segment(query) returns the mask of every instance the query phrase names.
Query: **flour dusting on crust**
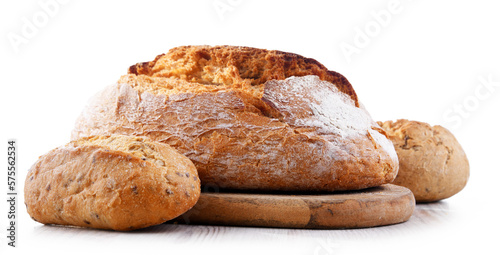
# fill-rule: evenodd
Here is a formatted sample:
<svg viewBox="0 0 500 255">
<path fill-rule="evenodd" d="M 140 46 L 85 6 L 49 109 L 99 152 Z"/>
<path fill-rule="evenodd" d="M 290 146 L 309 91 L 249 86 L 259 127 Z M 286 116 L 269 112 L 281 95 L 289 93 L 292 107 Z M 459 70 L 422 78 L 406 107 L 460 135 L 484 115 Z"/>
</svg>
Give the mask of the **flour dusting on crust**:
<svg viewBox="0 0 500 255">
<path fill-rule="evenodd" d="M 363 106 L 357 107 L 355 103 L 349 96 L 344 93 L 340 92 L 336 86 L 329 82 L 320 80 L 318 76 L 311 75 L 300 77 L 290 77 L 284 80 L 272 80 L 265 83 L 264 93 L 262 100 L 283 114 L 283 120 L 295 128 L 314 128 L 315 132 L 324 135 L 332 135 L 337 139 L 354 139 L 360 136 L 368 136 L 376 143 L 387 151 L 393 158 L 397 158 L 392 144 L 378 131 L 379 127 L 371 118 L 369 114 Z"/>
</svg>

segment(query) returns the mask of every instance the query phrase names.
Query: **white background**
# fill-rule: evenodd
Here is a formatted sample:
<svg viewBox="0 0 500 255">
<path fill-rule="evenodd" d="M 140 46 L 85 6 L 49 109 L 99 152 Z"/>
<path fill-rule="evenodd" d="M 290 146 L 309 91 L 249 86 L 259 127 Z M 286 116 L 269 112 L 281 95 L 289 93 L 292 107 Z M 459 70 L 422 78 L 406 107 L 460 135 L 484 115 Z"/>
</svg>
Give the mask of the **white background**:
<svg viewBox="0 0 500 255">
<path fill-rule="evenodd" d="M 168 252 L 223 253 L 353 254 L 363 251 L 387 254 L 488 251 L 491 255 L 500 251 L 498 244 L 499 236 L 498 198 L 500 126 L 500 5 L 494 1 L 391 1 L 387 0 L 349 1 L 261 1 L 239 0 L 173 1 L 66 1 L 44 7 L 49 0 L 34 1 L 0 1 L 1 140 L 0 203 L 0 249 L 2 254 L 47 250 L 56 253 L 110 252 L 135 253 L 143 251 Z M 89 98 L 104 86 L 114 83 L 133 64 L 149 60 L 177 45 L 239 45 L 287 51 L 316 59 L 328 68 L 344 74 L 353 85 L 360 99 L 375 120 L 392 120 L 404 118 L 445 126 L 453 132 L 464 148 L 470 161 L 471 175 L 467 187 L 459 194 L 438 204 L 419 205 L 421 212 L 419 217 L 395 226 L 369 229 L 328 231 L 190 226 L 162 226 L 132 233 L 75 229 L 44 226 L 29 219 L 22 202 L 23 181 L 29 168 L 39 156 L 53 148 L 67 143 L 75 120 Z M 18 248 L 7 247 L 6 150 L 8 138 L 18 139 Z M 350 46 L 351 54 L 343 51 Z"/>
</svg>

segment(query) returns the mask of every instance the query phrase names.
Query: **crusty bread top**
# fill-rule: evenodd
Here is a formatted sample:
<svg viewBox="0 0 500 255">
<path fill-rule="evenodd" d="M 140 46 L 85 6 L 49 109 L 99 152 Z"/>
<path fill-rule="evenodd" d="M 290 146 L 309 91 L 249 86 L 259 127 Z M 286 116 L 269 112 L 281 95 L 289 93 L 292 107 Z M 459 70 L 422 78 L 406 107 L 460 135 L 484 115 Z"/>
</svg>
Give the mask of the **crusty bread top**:
<svg viewBox="0 0 500 255">
<path fill-rule="evenodd" d="M 124 153 L 140 159 L 145 162 L 147 162 L 157 166 L 157 167 L 171 169 L 176 169 L 186 165 L 192 165 L 192 162 L 167 144 L 155 142 L 144 136 L 108 135 L 98 135 L 96 136 L 89 136 L 74 140 L 70 142 L 71 146 L 95 146 L 105 148 L 111 151 L 114 151 L 118 153 Z M 193 164 L 191 175 L 196 176 L 196 170 Z M 164 157 L 168 154 L 168 158 Z"/>
<path fill-rule="evenodd" d="M 182 92 L 202 92 L 233 89 L 237 89 L 252 95 L 256 98 L 261 98 L 264 90 L 263 84 L 269 80 L 283 80 L 292 76 L 316 75 L 322 80 L 333 83 L 340 91 L 350 96 L 354 101 L 356 106 L 359 106 L 356 93 L 346 78 L 337 72 L 330 71 L 314 59 L 306 58 L 296 54 L 273 50 L 267 50 L 248 47 L 226 46 L 184 46 L 171 49 L 168 53 L 157 56 L 153 61 L 140 63 L 130 67 L 127 75 L 121 77 L 119 83 L 126 83 L 141 91 L 153 92 L 161 90 L 161 94 L 167 95 Z M 210 86 L 199 86 L 201 84 Z"/>
<path fill-rule="evenodd" d="M 110 150 L 126 152 L 131 154 L 147 162 L 150 162 L 158 166 L 165 166 L 165 162 L 166 160 L 161 154 L 152 142 L 148 139 L 144 137 L 137 137 L 129 136 L 116 135 L 112 136 L 99 136 L 85 137 L 71 142 L 75 145 L 86 146 L 93 146 L 93 145 L 102 147 L 107 148 Z"/>
</svg>

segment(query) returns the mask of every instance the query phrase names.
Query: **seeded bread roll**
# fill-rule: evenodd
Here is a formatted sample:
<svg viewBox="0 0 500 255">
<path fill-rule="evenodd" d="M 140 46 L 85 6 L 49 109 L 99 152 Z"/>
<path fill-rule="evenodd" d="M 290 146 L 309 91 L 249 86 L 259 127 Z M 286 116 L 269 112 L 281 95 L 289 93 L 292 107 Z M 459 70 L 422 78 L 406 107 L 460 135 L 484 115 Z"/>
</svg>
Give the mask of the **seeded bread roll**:
<svg viewBox="0 0 500 255">
<path fill-rule="evenodd" d="M 394 122 L 393 121 L 379 122 L 380 126 L 385 129 L 394 144 L 399 158 L 400 168 L 394 183 L 408 188 L 413 192 L 417 202 L 431 202 L 441 200 L 453 196 L 464 188 L 469 178 L 469 162 L 463 149 L 457 140 L 450 131 L 440 126 L 432 126 L 424 122 L 412 121 L 401 119 Z"/>
<path fill-rule="evenodd" d="M 48 224 L 68 225 L 92 228 L 126 231 L 159 224 L 176 217 L 188 210 L 197 202 L 200 194 L 200 182 L 195 168 L 191 161 L 167 145 L 149 141 L 144 138 L 124 136 L 96 136 L 73 141 L 64 146 L 55 149 L 42 156 L 29 170 L 25 183 L 25 202 L 29 215 L 38 222 Z"/>
<path fill-rule="evenodd" d="M 372 119 L 358 100 L 353 88 L 344 76 L 329 70 L 315 60 L 290 53 L 244 47 L 222 46 L 187 46 L 175 48 L 151 61 L 131 66 L 128 74 L 121 77 L 117 84 L 108 87 L 94 97 L 78 119 L 72 134 L 74 138 L 100 134 L 121 134 L 147 136 L 154 140 L 169 144 L 194 162 L 203 184 L 217 185 L 222 188 L 260 190 L 328 191 L 361 189 L 391 182 L 397 174 L 398 162 L 394 148 L 382 129 Z"/>
</svg>

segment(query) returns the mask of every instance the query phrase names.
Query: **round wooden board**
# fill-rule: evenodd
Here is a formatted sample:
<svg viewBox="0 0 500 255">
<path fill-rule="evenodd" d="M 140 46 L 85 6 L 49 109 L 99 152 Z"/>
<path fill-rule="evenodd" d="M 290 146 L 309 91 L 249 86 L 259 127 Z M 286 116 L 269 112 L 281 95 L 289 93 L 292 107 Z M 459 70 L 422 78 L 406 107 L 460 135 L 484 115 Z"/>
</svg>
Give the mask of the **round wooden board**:
<svg viewBox="0 0 500 255">
<path fill-rule="evenodd" d="M 378 187 L 352 192 L 346 192 L 330 194 L 267 194 L 233 193 L 202 193 L 198 202 L 192 209 L 173 221 L 180 223 L 193 224 L 224 225 L 266 227 L 335 229 L 340 228 L 358 228 L 379 226 L 400 223 L 408 220 L 412 214 L 415 207 L 415 198 L 409 189 L 397 185 L 387 184 Z"/>
</svg>

